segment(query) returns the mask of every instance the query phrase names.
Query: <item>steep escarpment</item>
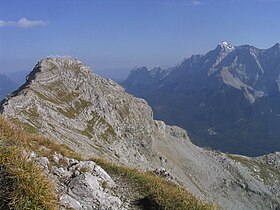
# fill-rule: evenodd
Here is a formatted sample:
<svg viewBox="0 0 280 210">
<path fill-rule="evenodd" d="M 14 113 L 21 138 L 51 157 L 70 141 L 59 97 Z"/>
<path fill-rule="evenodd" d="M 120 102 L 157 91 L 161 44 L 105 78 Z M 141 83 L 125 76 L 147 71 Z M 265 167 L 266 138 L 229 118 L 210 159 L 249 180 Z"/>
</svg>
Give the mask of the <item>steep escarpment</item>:
<svg viewBox="0 0 280 210">
<path fill-rule="evenodd" d="M 279 202 L 279 184 L 278 169 L 270 165 L 261 164 L 263 160 L 238 156 L 231 156 L 226 154 L 209 151 L 193 145 L 185 131 L 175 126 L 167 126 L 162 121 L 153 121 L 153 114 L 151 109 L 144 100 L 136 98 L 126 93 L 123 88 L 110 80 L 104 79 L 91 72 L 91 70 L 76 59 L 68 58 L 48 58 L 39 62 L 30 74 L 24 85 L 1 103 L 2 114 L 9 118 L 28 132 L 40 133 L 68 146 L 78 153 L 86 157 L 102 157 L 115 162 L 149 171 L 164 171 L 173 177 L 173 181 L 184 187 L 194 194 L 210 201 L 214 201 L 223 208 L 236 209 L 271 209 L 276 208 Z"/>
</svg>

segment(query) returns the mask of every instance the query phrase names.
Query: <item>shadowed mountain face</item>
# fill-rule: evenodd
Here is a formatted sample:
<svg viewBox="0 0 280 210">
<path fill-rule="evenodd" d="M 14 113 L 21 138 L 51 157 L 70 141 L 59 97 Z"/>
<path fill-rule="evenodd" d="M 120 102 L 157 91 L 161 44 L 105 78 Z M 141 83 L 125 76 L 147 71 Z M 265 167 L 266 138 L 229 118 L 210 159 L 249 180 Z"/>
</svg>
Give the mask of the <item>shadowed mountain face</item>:
<svg viewBox="0 0 280 210">
<path fill-rule="evenodd" d="M 15 90 L 17 88 L 17 84 L 10 80 L 6 75 L 0 74 L 0 101 L 8 94 Z"/>
<path fill-rule="evenodd" d="M 153 109 L 155 118 L 163 120 L 167 123 L 177 125 L 186 129 L 194 143 L 201 146 L 207 146 L 224 151 L 252 156 L 260 155 L 274 151 L 280 151 L 280 79 L 280 43 L 268 49 L 259 49 L 247 45 L 235 47 L 223 41 L 213 50 L 204 55 L 194 55 L 180 63 L 176 67 L 164 70 L 158 68 L 150 70 L 144 67 L 133 70 L 123 85 L 128 92 L 147 100 Z"/>
</svg>

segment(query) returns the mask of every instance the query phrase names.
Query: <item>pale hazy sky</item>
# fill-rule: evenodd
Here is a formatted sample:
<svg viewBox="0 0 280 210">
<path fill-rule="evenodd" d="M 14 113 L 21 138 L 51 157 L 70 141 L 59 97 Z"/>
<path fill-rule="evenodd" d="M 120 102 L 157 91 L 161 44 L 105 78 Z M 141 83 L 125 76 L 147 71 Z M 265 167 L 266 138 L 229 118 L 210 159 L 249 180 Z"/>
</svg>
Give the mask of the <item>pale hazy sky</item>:
<svg viewBox="0 0 280 210">
<path fill-rule="evenodd" d="M 121 77 L 134 67 L 145 65 L 149 67 L 158 66 L 166 67 L 173 66 L 185 58 L 193 54 L 202 54 L 216 47 L 219 42 L 224 40 L 234 45 L 250 44 L 260 48 L 267 48 L 273 46 L 276 42 L 280 42 L 280 1 L 276 0 L 0 0 L 0 72 L 7 72 L 23 70 L 31 70 L 38 60 L 49 55 L 68 55 L 76 57 L 86 63 L 95 71 L 105 74 L 111 74 L 115 71 L 115 77 Z"/>
</svg>

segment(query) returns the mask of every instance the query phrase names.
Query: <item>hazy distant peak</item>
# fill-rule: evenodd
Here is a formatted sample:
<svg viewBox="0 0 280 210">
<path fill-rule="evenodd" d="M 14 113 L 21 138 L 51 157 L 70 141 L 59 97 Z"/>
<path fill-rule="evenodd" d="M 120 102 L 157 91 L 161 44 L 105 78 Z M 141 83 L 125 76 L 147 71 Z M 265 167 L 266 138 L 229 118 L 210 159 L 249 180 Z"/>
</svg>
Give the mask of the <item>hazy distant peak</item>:
<svg viewBox="0 0 280 210">
<path fill-rule="evenodd" d="M 277 43 L 272 47 L 279 47 L 280 49 L 280 43 L 279 42 Z"/>
<path fill-rule="evenodd" d="M 134 67 L 131 72 L 133 73 L 134 72 L 141 72 L 139 71 L 144 72 L 142 71 L 147 72 L 149 71 L 147 67 L 146 66 L 143 66 L 139 67 Z"/>
<path fill-rule="evenodd" d="M 162 69 L 162 68 L 158 66 L 159 67 L 155 67 L 149 71 L 161 71 Z"/>
<path fill-rule="evenodd" d="M 196 55 L 193 55 L 187 58 L 183 59 L 183 61 L 182 61 L 175 66 L 178 67 L 187 63 L 191 62 L 195 62 L 199 61 L 200 58 L 204 56 L 205 55 L 198 54 L 194 54 Z"/>
<path fill-rule="evenodd" d="M 220 45 L 227 46 L 231 44 L 227 43 L 229 42 L 223 41 L 218 44 Z"/>
<path fill-rule="evenodd" d="M 276 43 L 275 45 L 270 48 L 270 49 L 274 49 L 279 50 L 280 48 L 280 43 Z"/>
<path fill-rule="evenodd" d="M 0 73 L 0 101 L 9 93 L 13 91 L 15 88 L 16 90 L 17 84 L 13 82 L 10 78 L 5 75 Z"/>
</svg>

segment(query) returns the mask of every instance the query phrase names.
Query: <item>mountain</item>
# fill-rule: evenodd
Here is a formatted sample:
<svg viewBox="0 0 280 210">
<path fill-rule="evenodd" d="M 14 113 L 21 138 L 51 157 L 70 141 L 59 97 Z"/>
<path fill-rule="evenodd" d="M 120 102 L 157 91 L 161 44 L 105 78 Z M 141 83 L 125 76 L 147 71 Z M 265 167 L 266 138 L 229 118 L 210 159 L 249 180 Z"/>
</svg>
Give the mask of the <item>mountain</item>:
<svg viewBox="0 0 280 210">
<path fill-rule="evenodd" d="M 274 209 L 278 207 L 280 202 L 279 154 L 275 153 L 256 158 L 228 154 L 209 150 L 193 145 L 186 131 L 176 126 L 168 126 L 164 122 L 154 120 L 152 110 L 144 100 L 136 98 L 126 92 L 121 86 L 109 79 L 102 78 L 95 74 L 78 60 L 70 58 L 47 58 L 40 61 L 28 75 L 26 83 L 1 102 L 0 109 L 2 114 L 27 132 L 43 135 L 67 146 L 85 158 L 98 157 L 123 165 L 147 171 L 155 171 L 183 187 L 195 195 L 208 201 L 212 201 L 223 208 L 228 209 Z M 155 71 L 164 77 L 160 68 Z M 118 170 L 114 167 L 108 167 L 112 170 Z M 43 147 L 38 147 L 42 150 L 48 150 Z"/>
<path fill-rule="evenodd" d="M 0 100 L 1 100 L 9 93 L 10 93 L 17 88 L 17 84 L 10 80 L 6 75 L 0 74 Z"/>
<path fill-rule="evenodd" d="M 4 74 L 8 76 L 14 83 L 18 84 L 18 87 L 23 84 L 25 83 L 25 79 L 29 72 L 30 71 L 23 70 L 19 70 L 21 71 L 9 72 L 5 72 Z"/>
<path fill-rule="evenodd" d="M 234 47 L 226 42 L 221 42 L 215 49 L 203 55 L 194 55 L 186 59 L 175 67 L 163 70 L 154 69 L 150 70 L 144 67 L 133 70 L 123 85 L 128 92 L 138 97 L 144 98 L 152 106 L 155 118 L 162 120 L 169 124 L 176 125 L 186 129 L 193 142 L 197 145 L 227 152 L 253 156 L 261 155 L 280 150 L 280 114 L 280 79 L 280 43 L 268 49 L 260 49 L 247 45 Z"/>
</svg>

